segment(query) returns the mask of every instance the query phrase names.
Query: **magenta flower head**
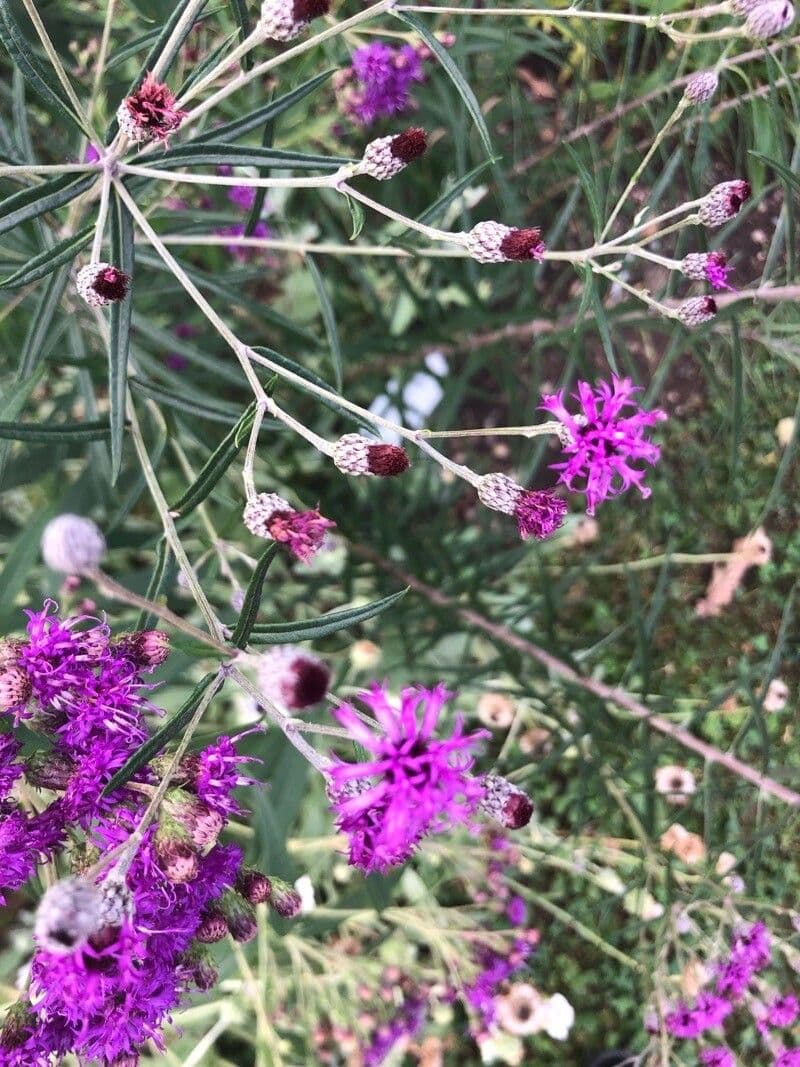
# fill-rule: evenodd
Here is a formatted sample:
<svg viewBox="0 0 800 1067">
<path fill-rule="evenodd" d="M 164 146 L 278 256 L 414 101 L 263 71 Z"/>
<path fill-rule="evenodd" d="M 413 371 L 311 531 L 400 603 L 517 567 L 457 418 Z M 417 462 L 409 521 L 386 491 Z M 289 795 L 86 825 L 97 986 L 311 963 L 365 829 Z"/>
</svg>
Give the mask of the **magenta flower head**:
<svg viewBox="0 0 800 1067">
<path fill-rule="evenodd" d="M 482 263 L 494 263 L 515 261 L 542 260 L 546 247 L 541 238 L 541 231 L 537 228 L 515 228 L 493 221 L 487 221 L 476 224 L 465 236 L 465 246 L 471 257 Z"/>
<path fill-rule="evenodd" d="M 452 736 L 440 739 L 435 734 L 443 709 L 452 696 L 441 684 L 432 689 L 408 688 L 402 691 L 399 707 L 391 702 L 386 689 L 376 683 L 362 698 L 377 719 L 374 730 L 360 718 L 351 704 L 344 703 L 332 711 L 351 736 L 373 756 L 362 763 L 337 762 L 329 771 L 329 795 L 339 828 L 349 837 L 350 862 L 366 872 L 383 871 L 406 860 L 424 836 L 460 824 L 468 824 L 486 792 L 482 782 L 469 773 L 474 763 L 473 750 L 478 741 L 490 735 L 482 730 L 465 736 L 461 716 L 456 716 Z"/>
<path fill-rule="evenodd" d="M 710 228 L 718 228 L 735 217 L 752 194 L 752 188 L 749 182 L 739 179 L 717 184 L 711 189 L 699 206 L 698 215 L 700 222 Z"/>
<path fill-rule="evenodd" d="M 171 134 L 179 127 L 187 112 L 176 106 L 176 98 L 167 85 L 156 81 L 152 73 L 148 73 L 145 79 L 135 92 L 123 100 L 117 111 L 117 119 L 120 130 L 125 136 L 134 141 L 142 141 L 156 139 L 166 144 Z"/>
<path fill-rule="evenodd" d="M 103 307 L 122 300 L 127 294 L 130 284 L 130 277 L 116 266 L 105 262 L 93 262 L 82 267 L 77 274 L 76 283 L 78 294 L 90 307 Z"/>
<path fill-rule="evenodd" d="M 736 1067 L 736 1061 L 734 1056 L 730 1049 L 724 1046 L 714 1046 L 705 1049 L 700 1052 L 700 1063 L 705 1067 Z"/>
<path fill-rule="evenodd" d="M 261 493 L 248 499 L 243 516 L 247 529 L 256 536 L 286 544 L 292 554 L 302 562 L 308 562 L 322 546 L 327 530 L 335 527 L 335 522 L 323 517 L 317 509 L 297 511 L 284 498 L 272 493 Z"/>
<path fill-rule="evenodd" d="M 378 180 L 386 180 L 392 178 L 412 162 L 423 155 L 427 148 L 427 135 L 422 127 L 412 127 L 400 134 L 377 138 L 367 144 L 359 169 L 360 173 L 367 174 Z"/>
<path fill-rule="evenodd" d="M 313 20 L 327 13 L 330 8 L 330 0 L 264 0 L 261 7 L 261 12 L 256 31 L 263 37 L 281 41 L 288 41 L 299 35 Z"/>
<path fill-rule="evenodd" d="M 684 276 L 693 280 L 708 281 L 714 290 L 726 290 L 733 291 L 733 287 L 728 284 L 727 278 L 729 271 L 726 254 L 719 250 L 708 253 L 691 253 L 684 257 L 681 263 L 681 271 Z"/>
<path fill-rule="evenodd" d="M 532 537 L 538 540 L 546 540 L 562 525 L 567 512 L 567 504 L 551 490 L 527 490 L 502 473 L 494 473 L 482 477 L 478 486 L 478 497 L 486 507 L 516 517 L 519 532 L 524 541 Z"/>
<path fill-rule="evenodd" d="M 587 381 L 579 381 L 574 396 L 582 410 L 576 415 L 569 414 L 564 403 L 564 390 L 543 397 L 542 408 L 556 417 L 565 429 L 563 451 L 570 459 L 551 467 L 560 472 L 559 478 L 570 490 L 584 492 L 587 498 L 587 514 L 593 515 L 599 503 L 626 490 L 633 484 L 646 499 L 651 491 L 642 484 L 646 472 L 630 464 L 639 460 L 652 466 L 660 459 L 660 449 L 645 437 L 645 430 L 668 417 L 659 409 L 644 412 L 632 398 L 638 390 L 629 379 L 613 376 L 611 384 L 603 381 L 593 388 Z M 575 485 L 578 478 L 583 482 L 583 486 Z"/>
</svg>

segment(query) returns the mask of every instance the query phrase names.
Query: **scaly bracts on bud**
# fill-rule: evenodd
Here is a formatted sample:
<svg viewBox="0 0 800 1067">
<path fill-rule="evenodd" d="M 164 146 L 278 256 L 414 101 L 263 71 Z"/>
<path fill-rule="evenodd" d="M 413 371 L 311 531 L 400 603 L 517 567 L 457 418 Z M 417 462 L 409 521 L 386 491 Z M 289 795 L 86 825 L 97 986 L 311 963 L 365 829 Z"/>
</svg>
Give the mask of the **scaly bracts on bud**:
<svg viewBox="0 0 800 1067">
<path fill-rule="evenodd" d="M 122 636 L 116 644 L 121 653 L 130 659 L 139 670 L 150 671 L 164 663 L 170 655 L 170 641 L 168 635 L 162 631 L 154 630 L 141 630 Z"/>
<path fill-rule="evenodd" d="M 130 277 L 119 268 L 107 262 L 91 262 L 78 271 L 76 282 L 78 294 L 90 307 L 103 307 L 122 300 L 127 295 L 130 284 Z"/>
<path fill-rule="evenodd" d="M 744 180 L 737 179 L 719 184 L 713 187 L 704 199 L 699 208 L 698 215 L 700 221 L 710 228 L 717 228 L 734 218 L 739 212 L 744 203 L 750 198 L 752 191 L 750 183 Z"/>
<path fill-rule="evenodd" d="M 795 18 L 795 10 L 793 4 L 790 0 L 766 0 L 753 8 L 748 14 L 745 25 L 746 34 L 758 40 L 765 40 L 784 32 L 793 22 Z"/>
<path fill-rule="evenodd" d="M 692 104 L 699 104 L 709 101 L 715 94 L 719 85 L 719 77 L 715 70 L 699 72 L 692 76 L 686 84 L 684 91 L 685 98 Z"/>
<path fill-rule="evenodd" d="M 321 515 L 316 508 L 298 512 L 285 499 L 274 493 L 261 493 L 248 499 L 243 516 L 246 527 L 256 536 L 286 544 L 292 554 L 302 562 L 308 562 L 322 546 L 327 530 L 335 527 L 335 523 Z"/>
<path fill-rule="evenodd" d="M 70 513 L 63 513 L 52 520 L 45 526 L 41 540 L 41 551 L 45 564 L 52 569 L 65 574 L 78 574 L 98 566 L 103 560 L 106 550 L 106 543 L 103 535 L 98 526 L 90 519 Z"/>
<path fill-rule="evenodd" d="M 123 100 L 118 109 L 116 115 L 120 130 L 129 139 L 138 142 L 157 139 L 166 144 L 171 134 L 179 127 L 187 112 L 177 107 L 176 97 L 165 83 L 157 82 L 149 72 L 141 85 L 128 97 Z"/>
<path fill-rule="evenodd" d="M 293 888 L 281 879 L 272 878 L 272 894 L 269 902 L 274 911 L 283 918 L 294 918 L 300 914 L 302 903 L 301 895 Z"/>
<path fill-rule="evenodd" d="M 288 41 L 299 35 L 313 20 L 327 13 L 330 8 L 330 0 L 264 0 L 256 30 L 256 33 L 265 38 L 281 41 Z"/>
<path fill-rule="evenodd" d="M 472 258 L 482 263 L 493 263 L 517 261 L 541 260 L 547 248 L 541 240 L 541 231 L 537 228 L 513 228 L 494 221 L 487 221 L 476 224 L 465 236 L 465 246 Z"/>
<path fill-rule="evenodd" d="M 682 303 L 678 310 L 678 318 L 687 328 L 693 328 L 708 322 L 714 318 L 717 312 L 717 305 L 715 300 L 709 296 L 688 299 Z"/>
<path fill-rule="evenodd" d="M 27 673 L 20 667 L 11 666 L 0 672 L 0 712 L 10 711 L 25 705 L 31 696 L 32 690 L 32 683 Z"/>
<path fill-rule="evenodd" d="M 708 281 L 714 290 L 732 290 L 732 286 L 728 284 L 727 277 L 730 269 L 727 265 L 727 255 L 722 251 L 715 251 L 710 253 L 691 253 L 684 257 L 681 263 L 681 271 L 684 276 L 693 280 Z"/>
<path fill-rule="evenodd" d="M 264 903 L 270 900 L 272 893 L 272 882 L 270 878 L 255 868 L 249 867 L 242 867 L 236 882 L 236 890 L 245 900 L 254 905 Z"/>
<path fill-rule="evenodd" d="M 480 804 L 480 809 L 491 818 L 508 829 L 520 829 L 529 823 L 534 810 L 533 803 L 526 793 L 501 776 L 490 774 L 481 779 L 485 792 Z"/>
<path fill-rule="evenodd" d="M 551 490 L 527 490 L 502 473 L 494 473 L 482 477 L 477 490 L 479 499 L 486 507 L 516 517 L 519 532 L 524 541 L 532 537 L 538 540 L 546 540 L 562 525 L 567 512 L 567 504 Z"/>
<path fill-rule="evenodd" d="M 359 173 L 364 173 L 378 180 L 386 180 L 392 178 L 413 161 L 423 155 L 427 147 L 427 137 L 424 128 L 412 127 L 400 134 L 387 136 L 373 140 L 367 145 L 359 169 Z"/>
<path fill-rule="evenodd" d="M 355 432 L 343 436 L 336 441 L 333 452 L 333 461 L 337 468 L 344 473 L 353 476 L 364 476 L 393 477 L 405 472 L 410 466 L 410 460 L 405 449 L 397 445 L 370 441 Z"/>
</svg>

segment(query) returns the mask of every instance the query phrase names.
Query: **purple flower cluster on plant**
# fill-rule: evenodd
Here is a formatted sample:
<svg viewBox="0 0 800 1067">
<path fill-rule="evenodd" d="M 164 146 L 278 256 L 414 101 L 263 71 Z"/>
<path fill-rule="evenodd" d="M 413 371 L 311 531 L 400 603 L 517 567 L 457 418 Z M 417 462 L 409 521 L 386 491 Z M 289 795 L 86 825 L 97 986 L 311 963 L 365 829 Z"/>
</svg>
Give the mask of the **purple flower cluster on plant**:
<svg viewBox="0 0 800 1067">
<path fill-rule="evenodd" d="M 412 105 L 411 90 L 414 84 L 424 80 L 421 58 L 417 50 L 409 44 L 395 48 L 377 41 L 354 50 L 351 59 L 351 66 L 338 81 L 344 109 L 355 121 L 368 126 L 381 117 L 389 117 L 409 110 Z"/>
</svg>

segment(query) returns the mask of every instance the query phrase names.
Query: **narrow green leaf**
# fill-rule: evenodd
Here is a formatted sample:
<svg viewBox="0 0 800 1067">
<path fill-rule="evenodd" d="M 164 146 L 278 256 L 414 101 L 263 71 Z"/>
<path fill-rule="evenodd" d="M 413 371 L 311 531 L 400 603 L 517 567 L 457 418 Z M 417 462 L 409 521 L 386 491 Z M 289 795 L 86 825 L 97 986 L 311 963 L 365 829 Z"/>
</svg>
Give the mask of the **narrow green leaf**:
<svg viewBox="0 0 800 1067">
<path fill-rule="evenodd" d="M 248 586 L 237 624 L 231 636 L 231 643 L 236 647 L 242 649 L 246 647 L 255 623 L 260 606 L 264 582 L 269 568 L 277 553 L 279 546 L 277 542 L 273 542 L 266 549 L 259 559 Z"/>
<path fill-rule="evenodd" d="M 38 509 L 34 511 L 19 534 L 7 547 L 3 566 L 0 570 L 0 612 L 10 612 L 17 596 L 24 587 L 28 575 L 39 560 L 41 535 L 46 525 L 58 512 L 58 504 L 54 502 L 47 507 Z"/>
<path fill-rule="evenodd" d="M 127 393 L 127 368 L 129 351 L 132 298 L 130 293 L 122 300 L 111 304 L 110 317 L 109 364 L 108 368 L 109 384 L 111 472 L 112 484 L 116 482 L 121 467 Z M 109 216 L 110 221 L 112 262 L 118 265 L 130 278 L 134 274 L 134 236 L 132 216 L 114 191 L 112 197 Z"/>
<path fill-rule="evenodd" d="M 171 508 L 172 514 L 183 516 L 187 515 L 206 499 L 234 461 L 239 452 L 253 422 L 256 404 L 252 403 L 211 455 L 193 483 Z"/>
<path fill-rule="evenodd" d="M 235 20 L 239 28 L 239 34 L 240 42 L 242 42 L 251 34 L 251 22 L 247 5 L 246 0 L 229 0 Z M 252 51 L 243 56 L 241 60 L 241 65 L 244 70 L 251 70 L 254 61 Z"/>
<path fill-rule="evenodd" d="M 22 350 L 18 372 L 18 378 L 23 378 L 31 374 L 41 358 L 42 349 L 54 317 L 60 305 L 61 298 L 68 282 L 70 269 L 66 264 L 52 274 L 47 283 L 42 289 L 36 309 L 31 319 Z"/>
<path fill-rule="evenodd" d="M 197 145 L 210 141 L 217 143 L 230 142 L 261 126 L 292 107 L 316 89 L 334 73 L 334 69 L 330 69 L 313 77 L 288 93 L 255 110 L 245 117 L 226 123 L 195 136 L 187 145 Z"/>
<path fill-rule="evenodd" d="M 425 42 L 451 80 L 456 90 L 459 94 L 475 124 L 488 155 L 493 158 L 494 154 L 490 136 L 477 99 L 465 78 L 447 51 L 429 27 L 418 18 L 407 11 L 394 11 L 390 13 L 411 27 Z"/>
<path fill-rule="evenodd" d="M 4 279 L 0 279 L 0 289 L 19 287 L 41 279 L 63 264 L 70 264 L 78 252 L 92 241 L 94 230 L 94 224 L 90 224 L 75 234 L 66 238 L 36 255 L 11 275 Z"/>
<path fill-rule="evenodd" d="M 5 388 L 0 401 L 0 419 L 9 422 L 16 419 L 24 407 L 30 394 L 39 382 L 44 372 L 44 367 L 40 366 L 28 378 L 16 381 L 10 386 Z"/>
<path fill-rule="evenodd" d="M 350 237 L 351 242 L 356 240 L 362 231 L 365 221 L 365 212 L 360 202 L 345 194 L 352 221 L 352 231 Z"/>
<path fill-rule="evenodd" d="M 169 571 L 170 551 L 166 538 L 162 537 L 158 543 L 153 571 L 144 597 L 149 601 L 156 602 L 162 590 Z M 138 631 L 153 628 L 158 618 L 148 611 L 142 611 L 138 618 L 134 629 Z"/>
<path fill-rule="evenodd" d="M 62 87 L 54 77 L 49 66 L 45 65 L 33 50 L 16 17 L 14 4 L 9 0 L 0 0 L 0 40 L 14 62 L 26 80 L 39 95 L 80 130 L 90 136 L 83 119 L 75 113 Z"/>
<path fill-rule="evenodd" d="M 145 381 L 138 377 L 130 377 L 128 383 L 133 390 L 161 404 L 193 415 L 197 417 L 223 423 L 229 425 L 236 420 L 239 415 L 239 409 L 232 405 L 221 402 L 219 407 L 201 403 L 150 381 Z"/>
<path fill-rule="evenodd" d="M 255 624 L 250 639 L 251 644 L 277 644 L 318 639 L 368 620 L 382 613 L 400 601 L 409 592 L 407 588 L 387 597 L 356 608 L 350 608 L 328 613 L 313 620 L 303 621 L 288 625 L 284 623 L 270 624 Z"/>
<path fill-rule="evenodd" d="M 473 168 L 417 217 L 416 221 L 423 223 L 431 223 L 444 212 L 451 203 L 459 197 L 464 190 L 474 183 L 483 171 L 499 161 L 501 157 L 493 157 L 482 162 Z"/>
<path fill-rule="evenodd" d="M 341 392 L 342 386 L 342 355 L 334 311 L 318 266 L 311 255 L 305 255 L 305 262 L 309 270 L 317 292 L 330 349 L 337 391 Z"/>
<path fill-rule="evenodd" d="M 22 223 L 38 217 L 48 211 L 54 210 L 68 203 L 90 187 L 96 181 L 96 176 L 91 174 L 75 178 L 74 174 L 58 175 L 52 179 L 20 190 L 0 203 L 0 234 L 10 231 Z"/>
<path fill-rule="evenodd" d="M 267 187 L 260 187 L 255 190 L 254 200 L 249 213 L 244 232 L 244 236 L 252 236 L 260 219 L 266 198 Z M 262 137 L 262 147 L 267 148 L 272 147 L 274 137 L 275 125 L 274 118 L 266 121 Z M 269 167 L 260 167 L 257 171 L 259 178 L 267 178 L 271 172 Z"/>
<path fill-rule="evenodd" d="M 214 49 L 200 62 L 193 68 L 181 86 L 178 96 L 183 97 L 194 84 L 199 81 L 220 62 L 234 40 L 238 36 L 238 32 L 234 30 L 220 45 Z"/>
<path fill-rule="evenodd" d="M 105 796 L 125 785 L 136 772 L 157 756 L 170 740 L 180 734 L 191 719 L 207 690 L 218 676 L 216 671 L 207 674 L 197 685 L 181 708 L 134 753 L 116 773 L 102 792 Z"/>
<path fill-rule="evenodd" d="M 109 423 L 104 421 L 77 423 L 60 423 L 49 426 L 38 423 L 31 424 L 0 421 L 0 438 L 38 444 L 81 443 L 108 439 L 111 433 Z"/>
<path fill-rule="evenodd" d="M 597 239 L 602 230 L 603 224 L 603 212 L 595 181 L 578 154 L 570 144 L 565 141 L 565 146 L 578 172 L 580 183 L 589 203 L 594 225 L 594 234 Z"/>
<path fill-rule="evenodd" d="M 795 189 L 795 191 L 800 192 L 800 177 L 784 164 L 760 152 L 751 150 L 749 154 L 756 157 L 774 169 L 784 180 L 787 184 Z"/>
<path fill-rule="evenodd" d="M 137 158 L 134 163 L 141 163 L 161 169 L 174 166 L 186 167 L 211 165 L 250 166 L 258 167 L 266 165 L 288 169 L 332 169 L 353 161 L 346 157 L 308 154 L 289 150 L 235 145 L 223 143 L 204 143 L 199 145 L 187 144 L 170 150 L 161 155 L 151 154 Z"/>
</svg>

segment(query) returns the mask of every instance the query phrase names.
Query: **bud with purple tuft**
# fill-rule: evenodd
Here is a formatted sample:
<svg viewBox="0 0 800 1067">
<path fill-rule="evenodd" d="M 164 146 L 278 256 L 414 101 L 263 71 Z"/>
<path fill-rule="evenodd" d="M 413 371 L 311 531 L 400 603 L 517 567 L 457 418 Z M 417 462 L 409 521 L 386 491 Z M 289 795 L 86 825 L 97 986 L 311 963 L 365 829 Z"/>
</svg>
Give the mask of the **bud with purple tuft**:
<svg viewBox="0 0 800 1067">
<path fill-rule="evenodd" d="M 691 253 L 684 257 L 681 263 L 681 271 L 684 276 L 693 280 L 708 281 L 715 290 L 732 289 L 726 280 L 729 269 L 727 265 L 727 257 L 724 251 L 719 250 L 709 253 Z"/>
<path fill-rule="evenodd" d="M 70 513 L 66 513 L 56 517 L 45 526 L 41 540 L 41 552 L 46 565 L 56 571 L 67 574 L 77 574 L 95 568 L 101 563 L 106 551 L 106 542 L 98 526 L 90 519 Z"/>
<path fill-rule="evenodd" d="M 386 180 L 392 178 L 401 171 L 410 163 L 424 154 L 427 148 L 427 136 L 425 130 L 419 127 L 412 127 L 398 135 L 392 135 L 375 139 L 367 145 L 358 172 L 367 174 L 378 180 Z"/>
<path fill-rule="evenodd" d="M 752 191 L 750 183 L 744 180 L 736 180 L 720 183 L 713 187 L 704 199 L 699 208 L 698 215 L 700 222 L 711 228 L 719 227 L 734 218 L 739 212 L 744 203 L 750 198 Z"/>
<path fill-rule="evenodd" d="M 716 71 L 701 71 L 691 76 L 685 86 L 684 95 L 686 100 L 693 104 L 699 104 L 709 101 L 715 94 L 719 85 L 719 78 Z"/>
<path fill-rule="evenodd" d="M 472 258 L 482 263 L 493 263 L 517 261 L 541 260 L 547 248 L 541 240 L 541 230 L 535 227 L 527 228 L 513 228 L 495 221 L 486 221 L 476 224 L 465 236 L 465 246 Z"/>
<path fill-rule="evenodd" d="M 195 932 L 195 939 L 204 944 L 209 944 L 221 941 L 226 937 L 229 931 L 227 921 L 221 911 L 216 908 L 212 908 L 204 914 Z"/>
<path fill-rule="evenodd" d="M 482 781 L 485 791 L 484 795 L 480 802 L 480 810 L 508 829 L 520 829 L 529 823 L 534 810 L 533 803 L 526 793 L 500 775 L 488 774 Z"/>
<path fill-rule="evenodd" d="M 170 641 L 168 635 L 162 631 L 154 630 L 141 630 L 121 636 L 117 644 L 118 649 L 141 670 L 152 670 L 164 663 L 170 655 Z"/>
<path fill-rule="evenodd" d="M 546 540 L 562 525 L 567 512 L 567 503 L 551 490 L 527 490 L 504 474 L 494 473 L 482 477 L 477 490 L 479 499 L 486 507 L 516 517 L 520 535 L 524 541 L 532 537 L 538 540 Z"/>
<path fill-rule="evenodd" d="M 120 130 L 125 137 L 137 142 L 156 139 L 166 145 L 170 135 L 179 127 L 187 112 L 178 108 L 176 98 L 167 85 L 156 80 L 149 72 L 141 85 L 119 105 L 116 115 Z"/>
<path fill-rule="evenodd" d="M 371 442 L 357 433 L 351 433 L 343 436 L 336 441 L 333 452 L 333 461 L 337 468 L 344 473 L 354 476 L 364 476 L 393 477 L 405 472 L 411 466 L 406 450 L 398 445 Z"/>
<path fill-rule="evenodd" d="M 283 497 L 273 493 L 262 493 L 248 498 L 243 517 L 246 528 L 256 536 L 286 544 L 292 554 L 302 562 L 308 562 L 322 546 L 326 530 L 335 527 L 335 523 L 321 515 L 317 508 L 298 512 Z"/>
<path fill-rule="evenodd" d="M 330 0 L 264 0 L 256 30 L 256 33 L 265 38 L 282 41 L 288 41 L 300 34 L 312 20 L 327 14 L 330 8 Z"/>
<path fill-rule="evenodd" d="M 717 308 L 716 300 L 709 296 L 692 298 L 683 302 L 678 310 L 678 319 L 687 327 L 692 328 L 708 322 L 716 316 Z"/>
<path fill-rule="evenodd" d="M 275 703 L 294 711 L 301 711 L 319 703 L 327 693 L 331 675 L 329 667 L 319 658 L 296 646 L 285 645 L 274 647 L 257 658 L 256 669 L 261 690 L 266 697 Z"/>
<path fill-rule="evenodd" d="M 118 267 L 105 262 L 94 262 L 86 265 L 78 271 L 76 282 L 78 294 L 90 307 L 103 307 L 122 300 L 127 295 L 130 284 L 130 277 Z"/>
<path fill-rule="evenodd" d="M 236 880 L 236 890 L 245 900 L 254 905 L 264 903 L 270 900 L 272 893 L 272 883 L 269 877 L 255 868 L 249 867 L 242 867 Z"/>
<path fill-rule="evenodd" d="M 299 893 L 284 881 L 273 877 L 272 882 L 272 895 L 270 901 L 272 907 L 278 915 L 284 918 L 294 918 L 301 912 L 302 900 Z"/>
<path fill-rule="evenodd" d="M 766 40 L 783 32 L 792 24 L 795 18 L 795 9 L 790 0 L 766 0 L 753 8 L 748 15 L 745 24 L 745 33 L 756 40 Z"/>
<path fill-rule="evenodd" d="M 164 810 L 186 830 L 193 844 L 204 851 L 214 846 L 225 824 L 225 819 L 220 813 L 212 809 L 200 799 L 179 788 L 168 790 L 164 803 Z"/>
</svg>

